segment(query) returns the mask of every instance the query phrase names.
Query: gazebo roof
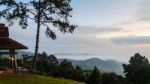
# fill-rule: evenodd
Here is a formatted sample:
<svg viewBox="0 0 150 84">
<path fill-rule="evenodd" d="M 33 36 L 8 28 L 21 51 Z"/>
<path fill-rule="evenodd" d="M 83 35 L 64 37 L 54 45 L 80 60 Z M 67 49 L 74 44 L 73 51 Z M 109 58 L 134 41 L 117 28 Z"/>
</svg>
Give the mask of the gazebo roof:
<svg viewBox="0 0 150 84">
<path fill-rule="evenodd" d="M 4 38 L 0 37 L 0 49 L 27 49 L 27 47 L 20 43 L 10 38 L 6 37 Z"/>
<path fill-rule="evenodd" d="M 0 49 L 26 49 L 28 48 L 24 45 L 10 38 L 9 37 L 9 32 L 7 26 L 6 28 L 4 24 L 0 24 Z"/>
</svg>

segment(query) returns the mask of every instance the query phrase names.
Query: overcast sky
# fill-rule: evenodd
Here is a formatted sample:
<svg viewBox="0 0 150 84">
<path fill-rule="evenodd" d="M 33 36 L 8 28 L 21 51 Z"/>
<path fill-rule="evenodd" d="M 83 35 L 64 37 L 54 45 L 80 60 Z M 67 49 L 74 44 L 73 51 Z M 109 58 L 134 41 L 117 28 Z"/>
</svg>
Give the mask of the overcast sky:
<svg viewBox="0 0 150 84">
<path fill-rule="evenodd" d="M 108 59 L 113 59 L 115 60 L 127 62 L 131 56 L 138 52 L 150 59 L 150 0 L 72 0 L 71 4 L 74 10 L 72 12 L 73 17 L 70 19 L 71 23 L 75 24 L 79 25 L 78 26 L 73 34 L 66 34 L 64 35 L 61 33 L 56 29 L 53 29 L 55 30 L 57 35 L 57 39 L 53 41 L 45 36 L 45 28 L 41 28 L 40 41 L 40 52 L 44 51 L 50 54 L 54 54 L 58 57 L 64 58 L 81 59 L 85 59 L 93 57 L 95 58 Z M 30 26 L 25 30 L 25 29 L 22 30 L 16 23 L 15 25 L 10 27 L 10 37 L 11 37 L 18 41 L 23 43 L 29 47 L 28 51 L 34 52 L 36 25 L 32 22 L 29 23 Z M 5 20 L 0 22 L 5 22 L 6 24 Z"/>
</svg>

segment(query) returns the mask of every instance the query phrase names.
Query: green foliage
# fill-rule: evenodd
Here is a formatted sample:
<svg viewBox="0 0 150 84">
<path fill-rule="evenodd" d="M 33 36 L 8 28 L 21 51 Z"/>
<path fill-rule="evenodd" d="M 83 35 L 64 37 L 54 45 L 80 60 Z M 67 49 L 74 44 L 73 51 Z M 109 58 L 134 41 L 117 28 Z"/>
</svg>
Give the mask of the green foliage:
<svg viewBox="0 0 150 84">
<path fill-rule="evenodd" d="M 102 84 L 124 84 L 124 78 L 121 76 L 114 73 L 103 73 L 102 76 Z"/>
<path fill-rule="evenodd" d="M 59 76 L 62 77 L 69 79 L 76 80 L 76 81 L 85 82 L 85 75 L 82 69 L 78 66 L 77 65 L 74 69 L 74 67 L 71 62 L 70 62 L 65 59 L 65 60 L 62 61 L 59 66 Z"/>
<path fill-rule="evenodd" d="M 96 66 L 94 69 L 95 70 L 83 70 L 78 66 L 73 66 L 71 62 L 67 60 L 66 59 L 62 61 L 59 64 L 57 58 L 53 55 L 47 55 L 44 51 L 42 54 L 38 54 L 37 66 L 36 70 L 31 70 L 32 73 L 40 75 L 44 75 L 49 76 L 62 78 L 74 80 L 82 82 L 86 82 L 88 84 L 123 84 L 124 80 L 125 80 L 122 76 L 118 75 L 117 75 L 114 73 L 108 73 L 100 74 L 100 73 Z M 24 61 L 28 63 L 28 62 L 30 63 L 32 62 L 29 62 L 30 61 L 34 58 L 32 57 L 24 57 L 28 59 L 24 59 Z"/>
<path fill-rule="evenodd" d="M 23 60 L 21 59 L 17 59 L 17 66 L 22 66 L 23 62 Z"/>
<path fill-rule="evenodd" d="M 37 70 L 43 72 L 44 72 L 49 75 L 54 76 L 54 77 L 57 76 L 58 70 L 57 71 L 58 67 L 58 63 L 57 58 L 53 55 L 48 56 L 44 51 L 42 54 L 38 54 L 36 66 L 37 66 L 36 69 Z"/>
<path fill-rule="evenodd" d="M 49 67 L 48 62 L 47 55 L 44 51 L 42 54 L 38 54 L 37 59 L 36 65 L 36 69 L 43 72 L 47 72 Z"/>
<path fill-rule="evenodd" d="M 86 84 L 101 84 L 101 75 L 97 67 L 95 66 L 91 74 L 87 80 Z"/>
<path fill-rule="evenodd" d="M 145 84 L 150 83 L 150 78 L 149 80 L 150 76 L 150 65 L 148 59 L 144 56 L 142 56 L 138 53 L 136 53 L 135 56 L 131 57 L 129 61 L 129 64 L 123 64 L 124 72 L 127 79 L 127 80 L 136 84 Z"/>
<path fill-rule="evenodd" d="M 27 69 L 31 69 L 32 66 L 31 66 L 33 62 L 33 56 L 24 55 L 23 58 L 23 62 L 22 67 Z"/>
<path fill-rule="evenodd" d="M 32 73 L 40 75 L 45 75 L 49 76 L 58 77 L 69 79 L 70 79 L 83 82 L 84 80 L 85 82 L 85 76 L 81 68 L 77 66 L 75 69 L 71 62 L 67 61 L 68 60 L 63 60 L 59 65 L 59 63 L 57 59 L 54 55 L 50 55 L 48 56 L 44 51 L 42 54 L 38 54 L 37 58 L 36 67 L 37 65 L 36 69 L 32 69 L 30 70 L 31 72 Z M 30 57 L 25 56 L 24 58 L 24 62 L 26 62 L 22 64 L 25 66 L 31 67 L 31 65 L 33 57 L 30 56 Z"/>
<path fill-rule="evenodd" d="M 71 62 L 70 62 L 65 59 L 65 60 L 62 61 L 59 66 L 59 72 L 61 77 L 68 78 L 72 78 L 73 76 L 73 70 L 74 68 Z"/>
<path fill-rule="evenodd" d="M 74 31 L 75 27 L 74 25 L 70 25 L 68 18 L 71 17 L 70 12 L 72 11 L 72 7 L 70 5 L 71 0 L 31 0 L 25 1 L 7 0 L 1 0 L 0 2 L 0 6 L 3 6 L 3 8 L 0 12 L 0 17 L 6 18 L 5 19 L 9 22 L 11 26 L 15 21 L 19 21 L 19 25 L 23 28 L 25 28 L 27 27 L 29 23 L 28 24 L 29 19 L 35 21 L 35 23 L 40 23 L 40 25 L 46 26 L 47 30 L 46 31 L 47 36 L 53 38 L 51 39 L 56 39 L 56 35 L 55 34 L 50 28 L 48 24 L 50 24 L 54 26 L 59 28 L 61 32 L 65 33 L 66 32 L 70 32 L 72 33 Z"/>
<path fill-rule="evenodd" d="M 0 56 L 0 67 L 7 68 L 11 66 L 11 60 L 8 58 L 1 58 Z"/>
<path fill-rule="evenodd" d="M 6 74 L 8 75 L 0 75 L 0 84 L 81 84 L 79 82 L 71 81 L 72 80 L 61 79 L 49 77 L 42 76 L 29 74 L 24 74 L 12 75 Z"/>
<path fill-rule="evenodd" d="M 85 82 L 85 75 L 82 69 L 78 66 L 77 65 L 73 72 L 73 79 L 77 81 L 84 82 Z"/>
<path fill-rule="evenodd" d="M 58 69 L 59 63 L 57 59 L 54 55 L 49 55 L 48 58 L 48 63 L 49 67 L 48 71 L 48 75 L 50 75 L 54 77 L 57 77 L 59 73 L 58 74 Z"/>
</svg>

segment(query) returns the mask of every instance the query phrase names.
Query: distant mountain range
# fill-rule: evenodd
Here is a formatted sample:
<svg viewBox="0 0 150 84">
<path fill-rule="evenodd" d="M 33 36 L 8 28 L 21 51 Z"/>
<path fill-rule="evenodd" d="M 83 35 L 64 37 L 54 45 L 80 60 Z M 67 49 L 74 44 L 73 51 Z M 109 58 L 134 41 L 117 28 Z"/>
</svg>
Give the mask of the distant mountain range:
<svg viewBox="0 0 150 84">
<path fill-rule="evenodd" d="M 34 54 L 35 53 L 24 51 L 17 51 L 17 57 L 18 59 L 22 59 L 23 55 L 33 56 Z"/>
<path fill-rule="evenodd" d="M 82 60 L 78 60 L 66 59 L 71 62 L 72 62 L 72 64 L 76 66 L 79 66 L 83 69 L 87 70 L 91 70 L 95 67 L 93 66 L 97 66 L 99 69 L 100 70 L 103 72 L 114 72 L 118 74 L 119 75 L 123 75 L 123 69 L 122 64 L 125 64 L 123 62 L 119 62 L 114 60 L 104 60 L 97 58 L 90 58 L 92 59 Z M 63 59 L 59 59 L 59 61 L 65 60 Z"/>
<path fill-rule="evenodd" d="M 75 66 L 80 66 L 82 69 L 87 70 L 91 70 L 95 67 L 93 66 L 97 66 L 99 69 L 100 70 L 103 72 L 114 72 L 118 74 L 119 75 L 123 75 L 123 69 L 122 64 L 123 64 L 125 63 L 113 60 L 104 60 L 97 58 L 93 58 L 85 60 L 80 60 L 66 59 L 71 62 L 73 62 L 71 63 Z M 21 59 L 22 57 L 22 55 L 26 55 L 33 56 L 33 53 L 24 51 L 18 51 L 17 56 L 17 57 Z M 59 59 L 58 57 L 58 61 L 60 62 L 64 60 L 65 59 Z"/>
</svg>

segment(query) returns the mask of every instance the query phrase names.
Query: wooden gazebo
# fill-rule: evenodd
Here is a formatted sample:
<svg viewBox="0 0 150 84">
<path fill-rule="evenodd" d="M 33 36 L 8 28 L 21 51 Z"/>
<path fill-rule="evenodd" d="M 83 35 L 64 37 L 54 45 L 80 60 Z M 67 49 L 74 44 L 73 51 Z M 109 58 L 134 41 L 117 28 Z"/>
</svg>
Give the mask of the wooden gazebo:
<svg viewBox="0 0 150 84">
<path fill-rule="evenodd" d="M 26 49 L 27 49 L 27 47 L 20 43 L 10 38 L 9 37 L 9 32 L 8 27 L 5 26 L 5 24 L 1 24 L 0 22 L 0 51 L 1 49 L 0 54 L 9 54 L 11 59 L 11 63 L 12 69 L 15 71 L 13 72 L 17 72 L 17 61 L 16 54 L 15 50 Z"/>
</svg>

